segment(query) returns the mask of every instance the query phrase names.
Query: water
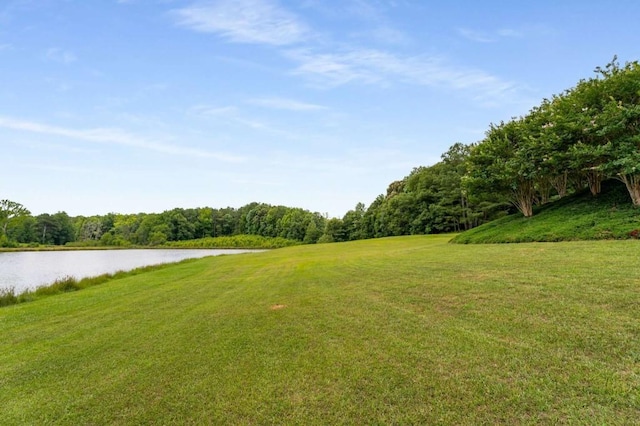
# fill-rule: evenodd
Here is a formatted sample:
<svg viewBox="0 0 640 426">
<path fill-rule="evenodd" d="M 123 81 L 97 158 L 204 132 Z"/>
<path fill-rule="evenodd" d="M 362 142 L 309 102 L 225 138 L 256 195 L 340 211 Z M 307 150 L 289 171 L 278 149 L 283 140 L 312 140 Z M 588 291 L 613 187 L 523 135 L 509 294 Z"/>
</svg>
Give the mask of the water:
<svg viewBox="0 0 640 426">
<path fill-rule="evenodd" d="M 71 276 L 78 279 L 122 271 L 126 271 L 145 266 L 176 262 L 186 259 L 225 254 L 235 254 L 255 251 L 257 250 L 223 249 L 128 249 L 126 250 L 94 250 L 35 252 L 0 252 L 0 289 L 6 289 L 13 288 L 16 294 L 28 289 L 34 289 L 39 286 L 51 284 L 57 279 Z"/>
</svg>

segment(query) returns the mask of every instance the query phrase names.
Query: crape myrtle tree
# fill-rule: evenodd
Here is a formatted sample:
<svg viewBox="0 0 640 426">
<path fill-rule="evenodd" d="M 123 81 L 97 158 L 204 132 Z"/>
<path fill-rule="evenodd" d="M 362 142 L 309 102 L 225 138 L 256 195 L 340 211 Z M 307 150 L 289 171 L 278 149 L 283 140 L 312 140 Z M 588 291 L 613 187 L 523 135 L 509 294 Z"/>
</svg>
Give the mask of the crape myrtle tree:
<svg viewBox="0 0 640 426">
<path fill-rule="evenodd" d="M 595 196 L 601 192 L 601 184 L 605 177 L 601 166 L 606 162 L 607 151 L 600 133 L 600 127 L 602 123 L 601 113 L 604 99 L 601 80 L 593 78 L 588 80 L 581 80 L 573 89 L 566 92 L 566 97 L 569 107 L 562 111 L 565 116 L 565 120 L 573 124 L 573 136 L 569 150 L 572 169 L 578 173 L 581 181 L 583 177 L 587 182 L 590 192 Z"/>
<path fill-rule="evenodd" d="M 563 140 L 560 134 L 559 128 L 561 124 L 553 109 L 553 102 L 545 99 L 541 105 L 531 110 L 529 114 L 522 119 L 522 135 L 525 143 L 529 148 L 530 155 L 534 158 L 536 169 L 534 184 L 539 204 L 549 203 L 554 189 L 560 198 L 566 195 L 568 182 L 568 161 L 563 150 Z"/>
<path fill-rule="evenodd" d="M 548 178 L 558 198 L 562 198 L 572 191 L 583 189 L 587 181 L 587 174 L 583 169 L 581 160 L 576 157 L 574 149 L 576 143 L 583 140 L 583 127 L 581 121 L 591 121 L 584 118 L 585 107 L 572 98 L 572 91 L 568 90 L 561 95 L 554 95 L 551 100 L 544 99 L 540 107 L 533 109 L 529 118 L 531 126 L 529 130 L 531 143 L 537 145 L 543 179 Z M 596 179 L 590 179 L 594 182 L 593 191 L 597 192 L 598 185 Z"/>
<path fill-rule="evenodd" d="M 530 143 L 524 118 L 519 118 L 496 125 L 492 124 L 486 134 L 486 138 L 472 149 L 469 158 L 469 172 L 465 180 L 466 189 L 470 191 L 488 192 L 492 191 L 503 195 L 526 217 L 531 217 L 533 213 L 533 207 L 537 200 L 536 184 L 540 182 L 542 173 L 537 166 L 535 146 Z"/>
<path fill-rule="evenodd" d="M 635 206 L 640 206 L 640 64 L 632 61 L 621 68 L 615 59 L 604 68 L 596 68 L 597 77 L 580 80 L 575 87 L 542 102 L 540 106 L 533 108 L 528 115 L 490 126 L 485 139 L 474 146 L 469 157 L 467 174 L 463 185 L 472 195 L 492 191 L 508 196 L 515 207 L 527 217 L 533 215 L 533 205 L 547 203 L 554 194 L 560 198 L 572 190 L 580 190 L 586 185 L 594 196 L 599 194 L 603 179 L 614 178 L 624 183 Z"/>
<path fill-rule="evenodd" d="M 624 183 L 630 195 L 634 206 L 640 207 L 640 65 L 636 62 L 627 63 L 622 69 L 615 60 L 604 69 L 597 70 L 603 77 L 602 86 L 605 97 L 598 120 L 598 136 L 602 141 L 605 159 L 599 167 L 599 171 Z"/>
</svg>

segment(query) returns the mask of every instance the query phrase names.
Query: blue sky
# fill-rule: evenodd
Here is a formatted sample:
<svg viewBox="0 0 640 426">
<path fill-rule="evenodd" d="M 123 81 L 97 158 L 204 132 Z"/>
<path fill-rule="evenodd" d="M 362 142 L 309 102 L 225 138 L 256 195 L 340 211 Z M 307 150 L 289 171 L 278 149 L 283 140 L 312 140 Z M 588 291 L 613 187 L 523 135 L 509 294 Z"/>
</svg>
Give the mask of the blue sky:
<svg viewBox="0 0 640 426">
<path fill-rule="evenodd" d="M 65 211 L 71 215 L 158 212 L 176 207 L 238 207 L 253 201 L 299 207 L 340 217 L 359 202 L 369 205 L 393 181 L 408 175 L 414 167 L 433 164 L 455 142 L 471 143 L 481 140 L 490 123 L 526 113 L 543 99 L 571 87 L 617 55 L 622 62 L 640 59 L 640 2 L 547 1 L 307 0 L 2 0 L 0 8 L 0 198 L 19 202 L 36 214 Z"/>
</svg>

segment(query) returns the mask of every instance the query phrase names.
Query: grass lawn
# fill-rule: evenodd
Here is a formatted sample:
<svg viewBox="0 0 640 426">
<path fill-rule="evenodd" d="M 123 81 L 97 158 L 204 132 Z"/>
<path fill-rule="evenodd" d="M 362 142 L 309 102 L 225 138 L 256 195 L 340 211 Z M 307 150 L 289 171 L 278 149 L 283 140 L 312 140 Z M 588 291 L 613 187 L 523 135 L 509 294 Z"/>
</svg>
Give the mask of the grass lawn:
<svg viewBox="0 0 640 426">
<path fill-rule="evenodd" d="M 74 292 L 0 309 L 0 424 L 457 424 L 637 424 L 640 416 L 640 245 L 638 240 L 487 245 L 447 244 L 448 236 L 420 236 L 284 248 L 268 252 L 198 259 Z"/>
</svg>

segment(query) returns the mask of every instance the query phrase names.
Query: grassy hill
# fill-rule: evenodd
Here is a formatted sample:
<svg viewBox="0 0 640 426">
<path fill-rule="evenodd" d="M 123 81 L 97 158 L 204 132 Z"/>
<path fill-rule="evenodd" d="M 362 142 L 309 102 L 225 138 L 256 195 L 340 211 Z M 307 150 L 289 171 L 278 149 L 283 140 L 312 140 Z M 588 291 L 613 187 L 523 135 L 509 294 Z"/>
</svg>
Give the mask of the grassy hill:
<svg viewBox="0 0 640 426">
<path fill-rule="evenodd" d="M 633 207 L 628 192 L 623 184 L 615 180 L 603 182 L 602 193 L 594 197 L 587 191 L 567 197 L 538 208 L 532 218 L 526 218 L 519 213 L 507 216 L 465 232 L 451 240 L 456 243 L 501 243 L 534 242 L 615 239 L 625 239 L 634 238 L 634 231 L 640 231 L 640 209 Z"/>
<path fill-rule="evenodd" d="M 39 424 L 379 424 L 634 424 L 640 413 L 640 273 L 637 241 L 566 242 L 553 244 L 485 245 L 451 245 L 447 236 L 417 236 L 286 248 L 260 253 L 199 259 L 116 280 L 80 291 L 0 309 L 0 423 L 4 425 Z"/>
</svg>

